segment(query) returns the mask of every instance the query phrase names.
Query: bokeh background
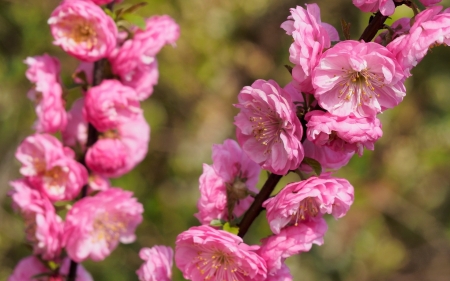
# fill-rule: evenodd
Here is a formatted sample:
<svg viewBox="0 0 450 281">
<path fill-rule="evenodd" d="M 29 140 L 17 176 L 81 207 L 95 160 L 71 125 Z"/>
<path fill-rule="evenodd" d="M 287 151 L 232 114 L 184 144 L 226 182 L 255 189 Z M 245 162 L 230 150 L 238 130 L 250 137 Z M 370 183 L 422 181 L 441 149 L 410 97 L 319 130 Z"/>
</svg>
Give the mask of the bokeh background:
<svg viewBox="0 0 450 281">
<path fill-rule="evenodd" d="M 291 79 L 283 65 L 288 63 L 290 39 L 279 26 L 289 14 L 289 8 L 302 5 L 305 1 L 233 0 L 154 0 L 138 12 L 144 16 L 168 13 L 181 25 L 181 35 L 176 48 L 166 47 L 159 55 L 160 79 L 153 96 L 142 104 L 152 132 L 148 156 L 133 172 L 119 179 L 113 180 L 113 184 L 133 191 L 145 207 L 144 221 L 137 230 L 138 241 L 129 245 L 121 245 L 103 263 L 85 262 L 85 266 L 93 275 L 95 280 L 138 280 L 134 272 L 142 263 L 138 256 L 139 248 L 162 244 L 173 246 L 177 234 L 199 223 L 193 216 L 198 195 L 198 178 L 202 171 L 202 163 L 211 163 L 211 145 L 234 137 L 233 117 L 238 112 L 231 104 L 236 103 L 239 90 L 257 79 L 274 79 L 282 86 Z M 350 180 L 356 191 L 356 201 L 347 216 L 337 221 L 331 219 L 323 247 L 314 246 L 311 252 L 287 260 L 296 281 L 305 280 L 336 281 L 341 280 L 449 280 L 450 270 L 450 48 L 435 47 L 413 72 L 413 76 L 407 80 L 407 96 L 400 106 L 381 115 L 384 135 L 377 144 L 374 152 L 366 151 L 363 157 L 354 157 L 348 165 L 336 174 Z M 6 280 L 18 261 L 31 253 L 24 242 L 23 223 L 20 217 L 11 210 L 8 181 L 19 178 L 19 166 L 14 157 L 16 146 L 30 133 L 35 115 L 33 105 L 25 96 L 31 84 L 25 79 L 24 58 L 46 52 L 62 59 L 63 80 L 67 81 L 78 63 L 51 44 L 52 39 L 46 22 L 51 12 L 59 3 L 55 0 L 0 0 L 0 280 Z M 341 18 L 351 23 L 351 35 L 356 39 L 367 24 L 369 16 L 352 7 L 350 0 L 319 0 L 323 21 L 335 25 L 341 34 L 340 24 Z M 252 227 L 245 240 L 249 243 L 256 243 L 270 232 L 262 216 Z M 412 15 L 408 8 L 399 8 L 394 18 Z M 289 175 L 280 185 L 297 180 L 296 175 Z M 183 280 L 179 271 L 174 266 L 174 280 Z M 123 6 L 139 1 L 124 0 Z M 259 187 L 267 175 L 262 174 Z M 450 6 L 450 1 L 443 1 L 444 6 Z"/>
</svg>

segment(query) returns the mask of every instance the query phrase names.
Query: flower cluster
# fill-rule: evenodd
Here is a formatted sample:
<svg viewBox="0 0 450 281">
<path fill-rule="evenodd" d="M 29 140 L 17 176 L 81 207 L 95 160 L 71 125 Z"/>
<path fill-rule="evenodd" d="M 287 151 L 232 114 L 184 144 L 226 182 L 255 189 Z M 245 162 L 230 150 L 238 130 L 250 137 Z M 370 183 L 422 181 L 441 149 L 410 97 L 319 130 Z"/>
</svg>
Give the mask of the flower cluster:
<svg viewBox="0 0 450 281">
<path fill-rule="evenodd" d="M 135 239 L 134 231 L 142 220 L 143 207 L 133 196 L 132 192 L 110 186 L 109 178 L 119 177 L 130 171 L 145 158 L 150 137 L 150 129 L 139 103 L 151 95 L 158 79 L 156 56 L 164 45 L 175 43 L 179 36 L 179 26 L 169 16 L 155 16 L 147 19 L 147 26 L 143 30 L 129 23 L 126 30 L 122 25 L 127 11 L 113 15 L 110 11 L 115 1 L 74 0 L 61 2 L 52 13 L 48 21 L 55 44 L 79 61 L 79 66 L 72 75 L 74 84 L 79 84 L 80 99 L 68 98 L 60 77 L 60 64 L 58 59 L 47 54 L 28 58 L 24 61 L 28 66 L 26 76 L 34 85 L 27 95 L 35 102 L 37 118 L 34 128 L 35 133 L 25 138 L 16 150 L 16 157 L 21 165 L 20 171 L 22 178 L 10 182 L 13 207 L 24 217 L 27 242 L 33 247 L 33 255 L 22 260 L 8 280 L 33 280 L 39 276 L 51 280 L 61 280 L 70 274 L 72 280 L 87 281 L 93 279 L 80 265 L 75 272 L 73 266 L 87 259 L 98 261 L 105 259 L 120 243 L 132 243 Z M 146 267 L 140 271 L 141 280 L 149 280 L 147 276 L 154 274 Z M 67 100 L 74 100 L 70 110 L 66 111 Z M 142 257 L 148 260 L 151 254 L 142 253 Z M 62 141 L 56 137 L 55 133 L 61 133 Z"/>
<path fill-rule="evenodd" d="M 450 10 L 435 5 L 438 1 L 421 1 L 426 8 L 412 19 L 402 18 L 374 39 L 364 36 L 361 41 L 349 40 L 341 41 L 335 28 L 322 22 L 318 4 L 308 4 L 305 8 L 298 6 L 290 10 L 291 14 L 281 26 L 294 41 L 289 49 L 292 81 L 283 88 L 272 80 L 257 80 L 250 86 L 245 86 L 237 96 L 238 103 L 234 106 L 240 110 L 234 119 L 237 142 L 229 139 L 222 145 L 213 146 L 213 165 L 204 164 L 200 181 L 200 198 L 197 205 L 199 210 L 196 216 L 203 226 L 192 228 L 180 234 L 176 240 L 175 261 L 185 278 L 191 280 L 293 280 L 285 262 L 287 258 L 310 250 L 314 244 L 322 246 L 328 226 L 324 217 L 331 214 L 336 220 L 345 216 L 354 200 L 354 188 L 346 179 L 334 177 L 332 173 L 346 164 L 356 154 L 362 156 L 365 148 L 374 151 L 375 143 L 383 134 L 379 114 L 398 105 L 406 95 L 405 80 L 431 47 L 450 43 Z M 254 219 L 254 212 L 258 213 L 264 207 L 267 219 L 273 234 L 262 238 L 260 245 L 247 245 L 241 239 Z M 394 13 L 396 7 L 403 4 L 414 5 L 410 1 L 390 0 L 353 0 L 354 5 L 366 12 L 378 12 L 376 16 L 383 19 Z M 269 199 L 279 177 L 295 171 L 302 180 L 288 184 Z M 272 173 L 259 193 L 254 187 L 259 173 L 257 166 Z M 411 6 L 417 13 L 417 7 Z"/>
</svg>

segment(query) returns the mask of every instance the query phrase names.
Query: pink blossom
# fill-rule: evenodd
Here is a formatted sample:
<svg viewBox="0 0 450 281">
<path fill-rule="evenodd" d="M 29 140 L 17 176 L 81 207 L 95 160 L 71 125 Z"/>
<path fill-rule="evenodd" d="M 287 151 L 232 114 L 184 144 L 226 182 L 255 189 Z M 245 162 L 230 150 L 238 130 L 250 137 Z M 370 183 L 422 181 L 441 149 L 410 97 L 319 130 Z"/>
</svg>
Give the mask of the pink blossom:
<svg viewBox="0 0 450 281">
<path fill-rule="evenodd" d="M 98 131 L 103 132 L 107 130 L 113 129 L 120 125 L 132 120 L 142 113 L 137 99 L 136 92 L 132 88 L 122 85 L 118 80 L 103 80 L 101 84 L 90 88 L 86 94 L 83 112 L 86 120 L 94 126 Z"/>
<path fill-rule="evenodd" d="M 134 34 L 133 38 L 126 41 L 111 58 L 111 64 L 114 73 L 119 76 L 125 85 L 134 86 L 138 94 L 140 101 L 152 95 L 153 86 L 156 85 L 158 77 L 157 66 L 155 56 L 165 44 L 174 44 L 179 36 L 179 27 L 172 18 L 166 15 L 162 16 L 154 16 L 146 20 L 146 30 L 141 30 L 136 27 L 132 30 Z M 144 81 L 144 85 L 140 84 Z"/>
<path fill-rule="evenodd" d="M 260 169 L 258 164 L 250 160 L 234 140 L 228 139 L 221 145 L 213 145 L 213 167 L 203 164 L 203 173 L 199 179 L 201 195 L 197 204 L 199 211 L 196 216 L 202 224 L 209 224 L 213 219 L 217 219 L 230 221 L 236 217 L 240 217 L 248 208 L 254 199 L 248 194 L 253 193 L 257 193 L 255 186 L 259 178 Z M 232 212 L 234 218 L 229 218 L 229 212 Z"/>
<path fill-rule="evenodd" d="M 381 123 L 376 117 L 369 118 L 363 117 L 358 118 L 352 115 L 345 117 L 339 117 L 323 111 L 317 110 L 306 113 L 305 119 L 307 122 L 307 138 L 315 144 L 321 146 L 325 145 L 336 151 L 355 152 L 362 156 L 364 147 L 370 150 L 374 150 L 374 143 L 382 136 Z"/>
<path fill-rule="evenodd" d="M 354 151 L 349 152 L 345 151 L 333 151 L 330 147 L 326 146 L 317 146 L 315 145 L 307 139 L 303 143 L 305 153 L 305 157 L 311 158 L 317 161 L 321 164 L 322 169 L 327 170 L 337 170 L 346 165 L 352 157 L 354 155 Z M 308 173 L 312 171 L 311 167 L 303 163 L 302 163 L 299 168 L 300 171 Z"/>
<path fill-rule="evenodd" d="M 150 135 L 150 128 L 141 113 L 133 120 L 119 125 L 116 129 L 104 132 L 96 143 L 88 149 L 86 156 L 86 164 L 91 170 L 100 175 L 106 177 L 119 177 L 133 169 L 137 164 L 143 160 L 147 152 Z"/>
<path fill-rule="evenodd" d="M 313 84 L 316 90 L 314 94 L 320 106 L 336 116 L 348 116 L 352 114 L 359 117 L 372 117 L 386 109 L 392 108 L 402 101 L 406 91 L 403 83 L 405 79 L 400 66 L 390 51 L 379 44 L 371 42 L 367 43 L 348 40 L 337 44 L 323 54 L 313 74 Z"/>
<path fill-rule="evenodd" d="M 234 106 L 241 109 L 240 113 L 235 117 L 236 132 L 238 141 L 242 148 L 249 157 L 263 168 L 268 170 L 273 173 L 283 175 L 289 171 L 297 168 L 302 160 L 304 156 L 301 140 L 303 132 L 302 127 L 296 115 L 296 109 L 289 96 L 284 90 L 280 88 L 276 82 L 272 80 L 266 81 L 262 80 L 258 80 L 253 83 L 251 87 L 247 86 L 242 89 L 238 96 L 239 104 Z"/>
<path fill-rule="evenodd" d="M 402 67 L 406 76 L 411 76 L 410 70 L 419 63 L 427 53 L 429 49 L 434 46 L 442 44 L 449 45 L 450 43 L 450 10 L 446 9 L 441 14 L 442 6 L 437 6 L 428 8 L 417 15 L 414 19 L 414 23 L 411 27 L 409 33 L 399 37 L 386 46 L 393 54 Z"/>
<path fill-rule="evenodd" d="M 20 170 L 21 174 L 27 177 L 34 187 L 42 192 L 52 201 L 65 200 L 72 200 L 78 195 L 83 185 L 87 183 L 88 174 L 86 168 L 81 164 L 74 160 L 74 152 L 69 148 L 63 147 L 59 140 L 50 135 L 44 134 L 36 134 L 26 138 L 19 146 L 16 152 L 16 158 L 21 162 L 22 166 Z"/>
<path fill-rule="evenodd" d="M 142 220 L 143 207 L 136 199 L 132 197 L 132 193 L 118 188 L 111 188 L 92 197 L 86 197 L 76 202 L 67 214 L 63 238 L 67 253 L 72 260 L 79 262 L 89 258 L 95 261 L 99 261 L 105 258 L 115 249 L 119 242 L 124 243 L 132 243 L 135 239 L 135 230 Z"/>
<path fill-rule="evenodd" d="M 58 258 L 62 248 L 61 242 L 63 227 L 63 220 L 56 214 L 55 209 L 49 200 L 41 195 L 39 192 L 31 187 L 29 182 L 25 179 L 20 180 L 13 181 L 9 183 L 13 188 L 9 195 L 12 197 L 14 207 L 20 211 L 25 220 L 26 231 L 26 237 L 33 247 L 33 253 L 36 255 L 42 255 L 43 258 L 48 260 Z"/>
<path fill-rule="evenodd" d="M 394 32 L 391 35 L 391 31 L 389 30 L 382 32 L 374 39 L 374 42 L 378 43 L 385 46 L 391 41 L 404 34 L 409 32 L 410 28 L 411 19 L 407 17 L 405 17 L 395 21 L 390 27 Z"/>
<path fill-rule="evenodd" d="M 8 281 L 63 281 L 68 274 L 69 268 L 70 260 L 66 258 L 64 260 L 59 273 L 53 272 L 49 269 L 35 256 L 29 256 L 19 261 L 12 274 L 8 279 Z M 77 272 L 76 281 L 93 281 L 93 278 L 91 276 L 84 268 L 80 263 L 77 267 Z M 35 279 L 37 275 L 42 275 L 39 279 Z"/>
<path fill-rule="evenodd" d="M 285 259 L 296 254 L 309 251 L 312 247 L 313 244 L 320 245 L 324 244 L 323 237 L 327 230 L 327 225 L 324 219 L 322 218 L 318 220 L 302 223 L 296 226 L 291 226 L 284 228 L 277 234 L 268 237 L 262 240 L 262 244 L 258 252 L 258 253 L 266 262 L 268 274 L 271 275 L 277 274 L 283 267 Z"/>
<path fill-rule="evenodd" d="M 62 89 L 59 80 L 60 65 L 57 58 L 44 54 L 43 56 L 29 57 L 24 61 L 28 65 L 28 69 L 26 75 L 30 82 L 34 83 L 35 87 L 28 92 L 28 97 L 36 103 L 36 113 L 38 118 L 34 125 L 37 132 L 54 133 L 60 130 L 63 130 L 67 122 L 67 118 L 64 106 L 65 102 L 62 98 Z"/>
<path fill-rule="evenodd" d="M 140 258 L 145 261 L 143 265 L 136 271 L 140 281 L 170 281 L 172 276 L 173 258 L 173 252 L 172 248 L 165 246 L 158 246 L 158 245 L 151 248 L 142 248 L 139 253 Z"/>
<path fill-rule="evenodd" d="M 280 233 L 281 229 L 287 226 L 294 225 L 296 226 L 305 222 L 320 220 L 323 214 L 327 213 L 333 215 L 336 219 L 345 215 L 353 202 L 354 196 L 354 189 L 346 179 L 334 178 L 328 174 L 324 174 L 318 177 L 314 176 L 302 181 L 289 184 L 284 188 L 274 197 L 270 198 L 263 203 L 263 207 L 265 207 L 267 212 L 267 217 L 271 230 L 276 234 Z"/>
<path fill-rule="evenodd" d="M 353 4 L 357 7 L 364 12 L 375 12 L 380 11 L 382 15 L 387 16 L 389 16 L 393 14 L 395 10 L 395 7 L 394 0 L 353 0 Z"/>
<path fill-rule="evenodd" d="M 269 274 L 267 279 L 265 280 L 268 281 L 292 281 L 293 279 L 292 274 L 291 276 L 290 269 L 284 264 L 283 263 L 281 267 L 279 270 L 272 274 Z"/>
<path fill-rule="evenodd" d="M 339 41 L 339 37 L 335 28 L 328 24 L 321 22 L 319 5 L 315 4 L 306 5 L 306 9 L 299 6 L 295 8 L 290 9 L 292 15 L 281 26 L 288 34 L 293 36 L 294 42 L 290 47 L 290 61 L 295 64 L 292 74 L 294 79 L 299 82 L 304 92 L 312 93 L 314 90 L 311 83 L 311 77 L 312 71 L 317 64 L 318 60 L 324 49 L 330 48 L 332 41 Z"/>
<path fill-rule="evenodd" d="M 89 168 L 100 175 L 107 177 L 119 177 L 125 173 L 128 168 L 127 163 L 128 151 L 125 145 L 119 139 L 109 138 L 104 138 L 98 140 L 94 145 L 89 148 L 86 154 L 86 163 Z"/>
<path fill-rule="evenodd" d="M 215 280 L 233 281 L 236 280 L 246 280 L 265 281 L 267 274 L 267 270 L 264 260 L 258 255 L 255 252 L 258 247 L 251 247 L 244 243 L 241 238 L 226 231 L 218 230 L 208 226 L 191 227 L 190 229 L 179 234 L 176 241 L 175 260 L 177 267 L 182 271 L 184 278 L 192 281 Z"/>
<path fill-rule="evenodd" d="M 94 173 L 93 173 L 89 176 L 89 180 L 88 184 L 91 192 L 97 191 L 101 191 L 109 189 L 111 186 L 111 184 L 108 178 L 104 177 Z"/>
<path fill-rule="evenodd" d="M 54 44 L 61 47 L 65 51 L 71 55 L 83 61 L 92 62 L 109 56 L 116 46 L 117 28 L 112 18 L 105 14 L 101 8 L 90 1 L 77 0 L 71 1 L 63 1 L 52 13 L 48 21 L 54 39 Z"/>
<path fill-rule="evenodd" d="M 418 0 L 426 7 L 431 6 L 441 2 L 443 0 Z"/>
<path fill-rule="evenodd" d="M 79 144 L 81 148 L 84 148 L 86 144 L 88 135 L 88 125 L 85 119 L 84 119 L 82 111 L 84 106 L 85 98 L 78 98 L 73 104 L 67 115 L 67 121 L 68 119 L 67 125 L 62 132 L 62 137 L 64 144 L 69 146 L 74 147 Z"/>
<path fill-rule="evenodd" d="M 113 2 L 118 2 L 120 1 L 108 0 L 89 0 L 98 5 L 102 5 L 107 4 Z"/>
<path fill-rule="evenodd" d="M 75 82 L 79 84 L 83 84 L 87 82 L 90 86 L 94 83 L 93 82 L 94 62 L 87 62 L 81 61 L 78 66 L 73 75 L 74 79 L 74 83 Z M 85 81 L 79 78 L 80 75 L 86 79 Z M 82 74 L 80 73 L 84 73 L 84 75 Z"/>
</svg>

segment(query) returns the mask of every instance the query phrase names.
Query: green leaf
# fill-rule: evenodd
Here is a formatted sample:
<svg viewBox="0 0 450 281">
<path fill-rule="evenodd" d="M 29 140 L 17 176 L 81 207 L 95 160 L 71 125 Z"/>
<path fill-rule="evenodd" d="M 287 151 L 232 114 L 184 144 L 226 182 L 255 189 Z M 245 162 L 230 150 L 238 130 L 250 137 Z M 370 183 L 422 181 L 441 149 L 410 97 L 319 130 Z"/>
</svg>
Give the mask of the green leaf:
<svg viewBox="0 0 450 281">
<path fill-rule="evenodd" d="M 216 220 L 212 220 L 210 223 L 210 226 L 217 227 L 222 227 L 224 225 L 224 221 L 223 221 L 219 219 L 214 219 Z"/>
<path fill-rule="evenodd" d="M 142 2 L 135 4 L 125 10 L 124 13 L 132 13 L 145 6 L 149 3 L 146 2 Z"/>
<path fill-rule="evenodd" d="M 227 221 L 223 226 L 223 230 L 233 234 L 237 235 L 239 231 L 239 227 L 237 227 L 231 226 Z"/>
<path fill-rule="evenodd" d="M 146 24 L 145 20 L 142 16 L 134 14 L 129 14 L 129 13 L 123 15 L 123 19 L 124 19 L 129 22 L 137 26 L 142 30 L 145 30 L 146 26 Z"/>
<path fill-rule="evenodd" d="M 114 20 L 116 19 L 116 14 L 111 11 L 110 9 L 106 8 L 105 7 L 104 12 Z"/>
<path fill-rule="evenodd" d="M 311 167 L 314 171 L 317 176 L 321 176 L 320 175 L 322 172 L 322 168 L 320 163 L 316 160 L 308 157 L 304 157 L 303 162 Z"/>
</svg>

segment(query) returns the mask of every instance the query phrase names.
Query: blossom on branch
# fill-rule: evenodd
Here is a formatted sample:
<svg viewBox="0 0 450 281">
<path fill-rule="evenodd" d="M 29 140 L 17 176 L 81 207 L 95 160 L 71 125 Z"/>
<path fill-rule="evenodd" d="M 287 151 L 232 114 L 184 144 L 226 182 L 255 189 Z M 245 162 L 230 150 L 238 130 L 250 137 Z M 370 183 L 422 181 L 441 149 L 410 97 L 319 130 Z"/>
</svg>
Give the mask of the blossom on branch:
<svg viewBox="0 0 450 281">
<path fill-rule="evenodd" d="M 136 271 L 140 281 L 170 281 L 172 276 L 173 256 L 173 252 L 172 248 L 165 246 L 160 246 L 158 245 L 151 248 L 142 248 L 139 253 L 140 258 L 145 261 L 143 265 Z"/>
<path fill-rule="evenodd" d="M 143 206 L 134 198 L 132 192 L 122 190 L 118 188 L 111 188 L 92 197 L 85 197 L 75 203 L 67 214 L 63 237 L 63 241 L 67 252 L 70 258 L 76 262 L 80 262 L 90 258 L 95 261 L 100 261 L 104 259 L 115 249 L 119 242 L 124 243 L 132 243 L 135 239 L 135 229 L 141 223 L 142 219 Z"/>
<path fill-rule="evenodd" d="M 375 12 L 380 11 L 382 15 L 387 16 L 389 16 L 393 14 L 395 10 L 395 6 L 394 1 L 399 1 L 397 0 L 353 0 L 353 4 L 361 10 L 361 11 L 366 12 Z"/>
<path fill-rule="evenodd" d="M 208 226 L 191 227 L 190 229 L 179 234 L 176 240 L 175 258 L 175 262 L 178 268 L 182 271 L 184 278 L 194 281 L 213 280 L 233 281 L 238 280 L 249 280 L 262 281 L 266 280 L 267 272 L 265 261 L 255 252 L 259 247 L 257 246 L 250 246 L 244 243 L 241 238 L 226 231 L 218 230 Z"/>
<path fill-rule="evenodd" d="M 267 81 L 261 80 L 257 80 L 251 86 L 247 86 L 242 89 L 238 96 L 239 103 L 234 105 L 242 111 L 235 117 L 236 133 L 237 139 L 243 150 L 249 157 L 263 168 L 275 174 L 284 175 L 290 170 L 295 170 L 303 159 L 304 155 L 303 147 L 301 143 L 301 139 L 303 134 L 303 129 L 297 116 L 295 107 L 291 100 L 290 96 L 272 80 Z"/>
<path fill-rule="evenodd" d="M 63 1 L 52 13 L 48 21 L 54 40 L 54 44 L 60 47 L 69 54 L 83 61 L 89 62 L 93 62 L 109 56 L 116 46 L 118 30 L 112 18 L 107 15 L 101 8 L 91 1 L 79 0 L 73 0 L 71 1 Z"/>
</svg>

